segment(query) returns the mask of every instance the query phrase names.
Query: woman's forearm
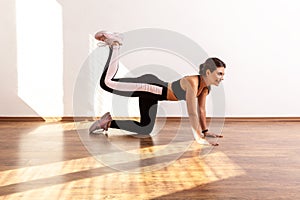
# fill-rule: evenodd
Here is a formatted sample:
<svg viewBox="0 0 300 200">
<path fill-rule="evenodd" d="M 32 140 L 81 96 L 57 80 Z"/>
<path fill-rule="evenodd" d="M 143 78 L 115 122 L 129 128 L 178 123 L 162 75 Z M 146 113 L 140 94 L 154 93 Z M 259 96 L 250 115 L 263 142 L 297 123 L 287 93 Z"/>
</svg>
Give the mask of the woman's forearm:
<svg viewBox="0 0 300 200">
<path fill-rule="evenodd" d="M 204 110 L 200 110 L 199 113 L 199 120 L 201 127 L 202 130 L 206 130 L 207 129 L 206 118 L 206 111 Z"/>
<path fill-rule="evenodd" d="M 201 135 L 201 128 L 199 123 L 198 116 L 195 114 L 189 114 L 189 118 L 191 126 L 192 126 L 193 132 L 194 132 L 198 135 Z"/>
<path fill-rule="evenodd" d="M 187 107 L 190 123 L 192 127 L 193 131 L 193 133 L 197 134 L 198 136 L 202 136 L 200 123 L 199 122 L 199 117 L 197 111 L 197 104 L 195 100 L 196 99 L 191 98 L 189 99 L 187 99 Z"/>
</svg>

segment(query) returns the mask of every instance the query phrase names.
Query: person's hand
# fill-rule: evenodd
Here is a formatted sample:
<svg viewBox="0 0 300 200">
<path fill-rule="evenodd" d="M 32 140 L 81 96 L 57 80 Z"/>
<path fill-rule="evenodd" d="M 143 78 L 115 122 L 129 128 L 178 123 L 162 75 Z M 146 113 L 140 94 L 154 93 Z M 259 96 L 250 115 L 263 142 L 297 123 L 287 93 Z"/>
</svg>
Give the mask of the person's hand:
<svg viewBox="0 0 300 200">
<path fill-rule="evenodd" d="M 224 136 L 216 134 L 215 134 L 211 132 L 208 132 L 204 133 L 204 136 L 207 137 L 217 138 L 221 138 Z"/>
<path fill-rule="evenodd" d="M 210 145 L 215 146 L 219 146 L 219 144 L 215 142 L 210 142 L 209 141 Z"/>
<path fill-rule="evenodd" d="M 195 138 L 195 139 L 198 144 L 205 145 L 218 146 L 219 144 L 215 142 L 210 142 L 205 139 L 201 137 L 199 137 Z"/>
</svg>

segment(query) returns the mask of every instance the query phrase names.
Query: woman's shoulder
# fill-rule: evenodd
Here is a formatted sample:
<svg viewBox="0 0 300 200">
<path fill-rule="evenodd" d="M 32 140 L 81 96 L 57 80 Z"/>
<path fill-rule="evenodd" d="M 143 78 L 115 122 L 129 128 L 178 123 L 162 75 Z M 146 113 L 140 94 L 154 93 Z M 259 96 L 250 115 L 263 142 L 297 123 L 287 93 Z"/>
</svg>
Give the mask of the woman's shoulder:
<svg viewBox="0 0 300 200">
<path fill-rule="evenodd" d="M 182 81 L 183 85 L 185 88 L 186 89 L 187 84 L 191 86 L 193 87 L 191 88 L 197 88 L 198 82 L 198 75 L 189 75 L 191 76 L 186 76 L 182 78 Z"/>
<path fill-rule="evenodd" d="M 189 76 L 184 76 L 183 79 L 190 80 L 194 80 L 192 81 L 197 80 L 198 80 L 199 75 L 187 75 Z"/>
<path fill-rule="evenodd" d="M 199 79 L 199 75 L 189 75 L 191 76 L 187 76 L 183 77 L 183 79 L 191 83 L 195 83 L 198 84 Z"/>
</svg>

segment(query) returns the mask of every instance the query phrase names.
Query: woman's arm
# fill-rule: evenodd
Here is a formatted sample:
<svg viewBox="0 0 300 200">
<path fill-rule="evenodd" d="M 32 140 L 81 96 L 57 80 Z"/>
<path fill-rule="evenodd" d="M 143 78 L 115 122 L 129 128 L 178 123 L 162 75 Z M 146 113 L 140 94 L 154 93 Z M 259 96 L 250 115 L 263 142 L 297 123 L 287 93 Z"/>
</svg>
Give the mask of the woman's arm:
<svg viewBox="0 0 300 200">
<path fill-rule="evenodd" d="M 186 101 L 187 109 L 189 117 L 190 122 L 192 126 L 193 132 L 195 134 L 199 137 L 203 137 L 204 136 L 201 132 L 201 127 L 199 121 L 198 113 L 197 111 L 198 107 L 197 104 L 197 100 L 196 95 L 193 89 L 188 87 L 186 90 Z"/>
<path fill-rule="evenodd" d="M 198 105 L 199 107 L 198 112 L 199 120 L 201 127 L 202 130 L 206 130 L 207 129 L 206 118 L 206 98 L 208 94 L 208 89 L 205 88 L 198 97 Z"/>
<path fill-rule="evenodd" d="M 182 82 L 182 84 L 186 92 L 186 99 L 187 109 L 189 117 L 190 122 L 192 126 L 192 128 L 193 134 L 196 140 L 199 144 L 210 144 L 206 139 L 205 141 L 204 136 L 201 132 L 201 126 L 199 122 L 198 110 L 197 93 L 198 88 L 197 85 L 193 79 L 184 78 Z"/>
<path fill-rule="evenodd" d="M 223 137 L 222 135 L 218 135 L 208 131 L 208 128 L 206 122 L 206 98 L 208 94 L 208 90 L 209 89 L 205 88 L 198 97 L 198 103 L 199 107 L 198 112 L 199 120 L 201 127 L 202 130 L 207 130 L 204 134 L 205 136 L 210 137 Z"/>
</svg>

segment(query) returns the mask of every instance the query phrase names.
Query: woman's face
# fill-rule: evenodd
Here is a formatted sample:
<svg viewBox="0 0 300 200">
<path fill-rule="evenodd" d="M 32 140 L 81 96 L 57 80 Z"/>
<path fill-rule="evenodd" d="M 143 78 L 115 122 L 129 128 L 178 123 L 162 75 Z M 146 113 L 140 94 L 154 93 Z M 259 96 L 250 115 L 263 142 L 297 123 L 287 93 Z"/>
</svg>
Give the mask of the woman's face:
<svg viewBox="0 0 300 200">
<path fill-rule="evenodd" d="M 222 80 L 224 80 L 224 74 L 225 68 L 223 67 L 217 67 L 217 69 L 212 72 L 209 71 L 211 70 L 207 70 L 206 72 L 206 76 L 210 84 L 217 86 L 219 85 Z"/>
</svg>

